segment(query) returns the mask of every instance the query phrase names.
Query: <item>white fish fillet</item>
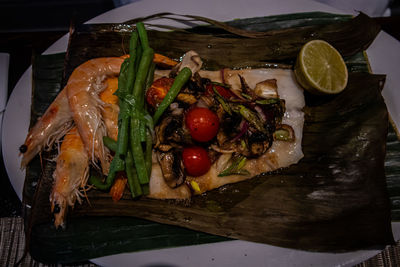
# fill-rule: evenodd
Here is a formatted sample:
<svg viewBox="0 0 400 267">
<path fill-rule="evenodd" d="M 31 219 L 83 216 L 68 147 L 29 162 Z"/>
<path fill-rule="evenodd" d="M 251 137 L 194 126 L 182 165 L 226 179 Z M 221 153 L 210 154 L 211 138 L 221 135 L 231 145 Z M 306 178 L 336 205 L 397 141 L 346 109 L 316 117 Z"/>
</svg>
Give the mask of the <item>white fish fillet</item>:
<svg viewBox="0 0 400 267">
<path fill-rule="evenodd" d="M 283 118 L 282 123 L 291 126 L 295 133 L 295 142 L 275 141 L 269 150 L 263 155 L 256 159 L 252 159 L 247 161 L 244 169 L 248 170 L 250 174 L 245 176 L 241 175 L 234 175 L 223 177 L 218 177 L 218 173 L 225 169 L 230 156 L 224 154 L 215 162 L 207 173 L 200 177 L 187 177 L 187 181 L 195 181 L 201 190 L 196 193 L 202 193 L 224 185 L 237 182 L 251 178 L 261 173 L 275 170 L 281 168 L 287 167 L 298 162 L 304 156 L 302 150 L 302 139 L 304 119 L 304 114 L 302 110 L 305 105 L 303 90 L 296 82 L 293 71 L 288 69 L 256 69 L 232 70 L 224 69 L 224 82 L 231 85 L 233 89 L 240 89 L 240 85 L 239 74 L 245 79 L 250 88 L 254 88 L 257 83 L 269 79 L 276 79 L 280 98 L 285 100 L 286 104 L 286 111 Z M 158 163 L 154 163 L 152 174 L 150 180 L 150 193 L 149 197 L 167 199 L 183 199 L 190 198 L 189 189 L 186 183 L 175 189 L 172 189 L 165 183 Z M 222 82 L 221 71 L 200 71 L 200 77 L 207 78 L 215 82 Z"/>
</svg>

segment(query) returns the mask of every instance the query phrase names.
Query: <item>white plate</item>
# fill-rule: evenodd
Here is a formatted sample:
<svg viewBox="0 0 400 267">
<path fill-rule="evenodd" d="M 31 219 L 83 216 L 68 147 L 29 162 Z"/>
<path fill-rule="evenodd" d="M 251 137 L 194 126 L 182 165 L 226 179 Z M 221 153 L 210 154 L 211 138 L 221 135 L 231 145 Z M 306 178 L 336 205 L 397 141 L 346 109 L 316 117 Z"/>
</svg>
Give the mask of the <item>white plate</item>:
<svg viewBox="0 0 400 267">
<path fill-rule="evenodd" d="M 8 81 L 9 61 L 9 54 L 7 53 L 0 53 L 0 134 L 2 130 L 2 125 L 3 115 L 4 111 L 5 111 L 7 98 L 8 88 Z M 1 150 L 2 139 L 0 135 L 0 148 Z M 1 154 L 0 157 L 1 159 Z"/>
<path fill-rule="evenodd" d="M 93 262 L 103 266 L 224 266 L 228 265 L 239 266 L 311 266 L 352 266 L 380 252 L 379 250 L 367 250 L 336 254 L 330 253 L 314 253 L 237 240 L 217 243 L 121 254 L 94 259 Z M 223 21 L 239 18 L 244 18 L 301 12 L 320 11 L 336 13 L 344 13 L 338 10 L 316 2 L 304 0 L 244 0 L 240 1 L 224 0 L 199 0 L 195 1 L 169 0 L 143 0 L 110 11 L 89 21 L 89 23 L 113 22 L 117 23 L 161 12 L 200 15 Z M 2 136 L 3 142 L 3 155 L 6 168 L 12 184 L 17 194 L 21 200 L 25 173 L 20 168 L 20 158 L 18 154 L 18 148 L 24 141 L 29 125 L 31 98 L 31 66 L 23 75 L 12 92 L 4 116 Z M 400 77 L 397 65 L 400 60 L 400 43 L 382 31 L 367 51 L 373 72 L 387 74 L 387 79 L 383 92 L 391 117 L 399 129 L 400 122 L 400 95 L 395 93 L 396 85 L 400 85 Z M 51 46 L 45 53 L 47 54 L 66 51 L 68 34 Z M 400 223 L 392 223 L 395 239 L 400 239 Z"/>
</svg>

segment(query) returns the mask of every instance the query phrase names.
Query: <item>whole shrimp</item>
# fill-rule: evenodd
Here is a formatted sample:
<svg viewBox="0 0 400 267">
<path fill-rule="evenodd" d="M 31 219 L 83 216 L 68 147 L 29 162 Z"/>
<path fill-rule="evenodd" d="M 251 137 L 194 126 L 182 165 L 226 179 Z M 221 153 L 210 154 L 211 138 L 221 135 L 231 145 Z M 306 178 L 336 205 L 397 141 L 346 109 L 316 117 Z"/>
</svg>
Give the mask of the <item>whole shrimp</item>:
<svg viewBox="0 0 400 267">
<path fill-rule="evenodd" d="M 82 194 L 79 189 L 85 187 L 88 179 L 89 167 L 89 159 L 88 155 L 78 131 L 76 127 L 73 127 L 65 136 L 62 142 L 59 154 L 57 158 L 57 164 L 56 169 L 53 174 L 54 181 L 52 191 L 50 195 L 51 209 L 54 215 L 55 220 L 54 224 L 57 229 L 60 226 L 64 228 L 65 226 L 65 218 L 69 206 L 73 207 L 77 199 L 80 204 Z"/>
<path fill-rule="evenodd" d="M 43 115 L 29 131 L 24 143 L 19 149 L 22 154 L 21 167 L 24 168 L 31 161 L 33 157 L 44 149 L 52 146 L 56 141 L 60 140 L 71 127 L 75 117 L 79 118 L 80 123 L 85 115 L 85 109 L 88 113 L 86 115 L 87 119 L 92 121 L 86 123 L 91 127 L 82 127 L 84 136 L 96 141 L 99 139 L 93 139 L 93 132 L 97 136 L 105 134 L 104 127 L 101 121 L 101 117 L 99 109 L 102 104 L 97 95 L 107 87 L 101 82 L 107 74 L 118 75 L 120 66 L 124 58 L 99 58 L 93 59 L 79 66 L 73 73 L 67 85 L 58 95 L 48 108 Z M 111 121 L 119 109 L 117 104 L 108 106 L 109 112 L 105 112 L 106 116 L 106 124 L 113 126 Z M 89 93 L 89 100 L 86 104 L 82 98 L 76 99 Z M 93 142 L 87 141 L 88 151 L 93 150 Z M 98 72 L 92 67 L 97 65 L 99 66 Z M 72 96 L 68 98 L 68 90 L 72 92 Z M 70 108 L 70 98 L 72 102 L 73 109 Z M 105 150 L 101 146 L 99 154 Z M 78 105 L 87 107 L 82 110 Z M 115 64 L 111 66 L 107 66 L 108 63 Z M 79 77 L 84 81 L 79 83 Z M 79 94 L 79 91 L 84 91 L 84 94 Z M 86 129 L 90 133 L 84 133 Z M 76 113 L 73 118 L 73 111 Z M 87 68 L 88 64 L 91 68 Z M 100 157 L 101 160 L 105 157 Z"/>
<path fill-rule="evenodd" d="M 103 80 L 108 76 L 115 76 L 119 75 L 120 69 L 123 59 L 119 57 L 111 57 L 109 58 L 95 58 L 84 63 L 75 69 L 68 80 L 67 86 L 67 93 L 69 105 L 72 112 L 72 116 L 80 134 L 83 142 L 92 161 L 93 165 L 96 165 L 96 160 L 100 161 L 102 171 L 105 175 L 108 173 L 111 156 L 109 151 L 104 147 L 102 138 L 106 135 L 106 130 L 101 118 L 101 101 L 98 96 L 99 92 L 104 90 Z"/>
<path fill-rule="evenodd" d="M 42 116 L 30 130 L 25 140 L 24 144 L 19 147 L 20 151 L 23 155 L 21 163 L 21 167 L 24 168 L 32 159 L 32 158 L 44 148 L 49 147 L 56 141 L 63 137 L 65 134 L 71 127 L 73 121 L 68 102 L 67 95 L 67 90 L 65 87 L 50 105 Z"/>
<path fill-rule="evenodd" d="M 61 146 L 60 152 L 57 158 L 56 170 L 53 174 L 54 183 L 50 197 L 51 207 L 55 219 L 54 224 L 56 228 L 60 227 L 65 228 L 65 219 L 68 208 L 68 206 L 73 207 L 76 201 L 81 202 L 82 193 L 81 190 L 86 186 L 88 178 L 89 158 L 82 140 L 75 125 L 65 136 Z M 104 103 L 104 107 L 101 111 L 107 130 L 107 135 L 113 139 L 117 139 L 118 129 L 118 98 L 113 94 L 117 88 L 117 78 L 108 78 L 105 83 L 107 87 L 100 94 L 100 98 Z"/>
</svg>

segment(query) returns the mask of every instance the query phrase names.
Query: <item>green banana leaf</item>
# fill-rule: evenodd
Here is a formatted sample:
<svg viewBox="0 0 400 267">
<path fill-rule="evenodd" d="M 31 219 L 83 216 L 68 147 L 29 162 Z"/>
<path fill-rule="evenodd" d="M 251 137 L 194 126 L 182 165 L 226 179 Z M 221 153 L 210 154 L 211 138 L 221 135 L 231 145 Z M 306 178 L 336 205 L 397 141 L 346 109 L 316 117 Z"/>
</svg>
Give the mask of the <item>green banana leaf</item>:
<svg viewBox="0 0 400 267">
<path fill-rule="evenodd" d="M 326 39 L 341 51 L 351 72 L 348 87 L 339 95 L 327 97 L 315 97 L 306 93 L 305 123 L 303 134 L 303 150 L 305 157 L 297 164 L 285 169 L 266 174 L 262 174 L 250 180 L 226 186 L 193 198 L 189 203 L 156 200 L 144 198 L 134 202 L 127 191 L 118 203 L 113 203 L 109 195 L 100 191 L 93 190 L 88 193 L 89 202 L 85 201 L 70 212 L 66 230 L 56 230 L 52 225 L 52 216 L 48 199 L 52 183 L 53 162 L 45 159 L 38 168 L 38 161 L 34 161 L 28 169 L 24 193 L 24 202 L 33 208 L 27 213 L 27 240 L 31 255 L 39 261 L 51 263 L 73 262 L 117 253 L 239 239 L 304 250 L 340 252 L 386 245 L 392 243 L 390 200 L 386 184 L 385 170 L 393 183 L 390 196 L 393 201 L 399 193 L 398 141 L 394 135 L 389 135 L 388 154 L 385 167 L 386 141 L 389 126 L 387 110 L 380 92 L 386 76 L 369 74 L 367 62 L 362 53 L 379 33 L 379 27 L 369 18 L 361 13 L 357 18 L 317 12 L 230 21 L 226 25 L 247 30 L 265 31 L 262 37 L 253 38 L 238 36 L 219 27 L 202 26 L 186 31 L 161 32 L 149 31 L 149 39 L 156 52 L 177 58 L 190 49 L 196 50 L 205 60 L 205 68 L 278 66 L 292 64 L 301 46 L 310 39 Z M 132 25 L 120 24 L 80 25 L 72 34 L 66 56 L 63 81 L 66 81 L 73 69 L 88 59 L 103 56 L 120 56 L 127 52 L 127 41 Z M 50 60 L 49 56 L 41 56 L 34 65 L 34 76 L 34 91 L 56 90 L 62 87 L 46 88 L 46 72 L 55 74 L 55 70 L 44 68 L 40 61 Z M 398 207 L 394 207 L 393 213 L 398 215 Z M 51 152 L 43 157 L 52 158 Z"/>
</svg>

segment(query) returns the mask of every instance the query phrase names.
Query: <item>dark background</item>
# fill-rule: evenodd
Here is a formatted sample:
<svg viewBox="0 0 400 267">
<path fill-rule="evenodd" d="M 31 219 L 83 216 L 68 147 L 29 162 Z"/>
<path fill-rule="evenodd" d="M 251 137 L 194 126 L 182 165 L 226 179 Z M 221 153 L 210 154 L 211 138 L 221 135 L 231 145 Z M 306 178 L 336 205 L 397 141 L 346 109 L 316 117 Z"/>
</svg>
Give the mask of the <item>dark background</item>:
<svg viewBox="0 0 400 267">
<path fill-rule="evenodd" d="M 5 52 L 10 54 L 9 78 L 9 94 L 24 71 L 30 66 L 32 55 L 41 53 L 62 36 L 67 33 L 72 22 L 79 24 L 116 7 L 112 0 L 4 0 L 0 0 L 0 52 Z M 17 196 L 12 188 L 6 173 L 2 157 L 0 155 L 0 217 L 21 216 L 21 204 Z"/>
<path fill-rule="evenodd" d="M 115 7 L 113 0 L 36 0 L 32 1 L 28 0 L 0 0 L 0 52 L 5 52 L 10 54 L 9 78 L 9 94 L 25 70 L 30 66 L 32 55 L 39 54 L 66 33 L 68 32 L 71 23 L 80 24 Z M 12 188 L 5 170 L 1 156 L 0 157 L 0 217 L 21 216 L 21 205 L 19 200 Z M 400 32 L 399 28 L 400 0 L 393 0 L 390 5 L 392 12 L 392 18 L 383 18 L 379 20 L 382 24 L 383 29 L 400 41 Z"/>
</svg>

